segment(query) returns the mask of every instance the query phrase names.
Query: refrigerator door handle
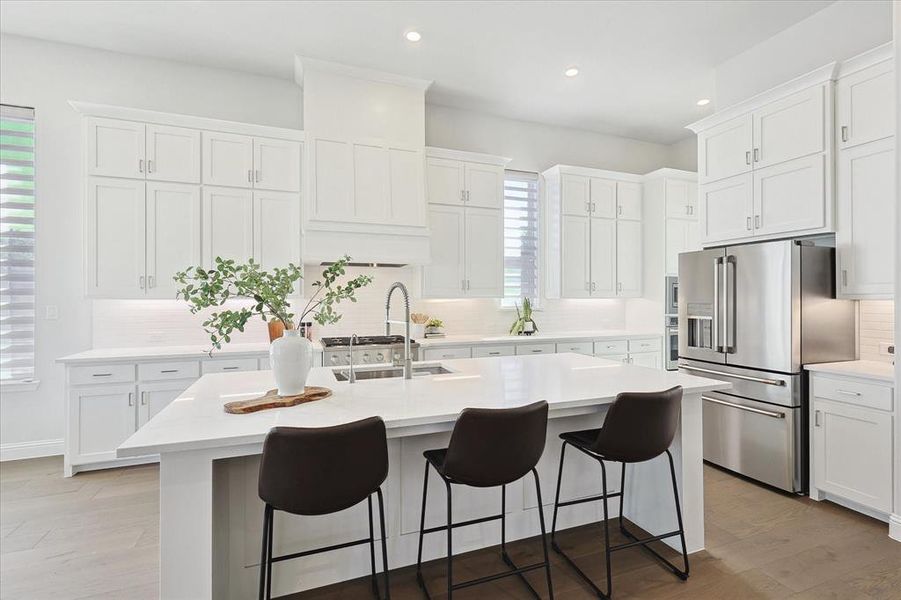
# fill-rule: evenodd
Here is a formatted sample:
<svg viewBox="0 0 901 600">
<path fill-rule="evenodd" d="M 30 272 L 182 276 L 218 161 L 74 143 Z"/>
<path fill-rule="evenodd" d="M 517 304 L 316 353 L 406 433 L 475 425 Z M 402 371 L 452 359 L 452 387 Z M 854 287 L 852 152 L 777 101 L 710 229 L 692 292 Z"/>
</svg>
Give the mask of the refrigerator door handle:
<svg viewBox="0 0 901 600">
<path fill-rule="evenodd" d="M 687 365 L 679 365 L 679 369 L 696 372 L 721 376 L 729 378 L 782 387 L 786 386 L 785 380 L 763 378 L 709 369 Z"/>
<path fill-rule="evenodd" d="M 735 255 L 728 255 L 725 260 L 725 320 L 725 353 L 735 353 L 736 313 L 735 307 L 736 297 L 735 289 L 736 281 L 736 271 L 737 263 Z"/>
<path fill-rule="evenodd" d="M 714 274 L 713 278 L 714 290 L 713 304 L 712 327 L 712 337 L 714 350 L 717 352 L 723 352 L 723 346 L 720 342 L 720 295 L 721 297 L 720 282 L 721 267 L 723 264 L 723 257 L 716 257 L 714 261 Z"/>
<path fill-rule="evenodd" d="M 729 402 L 708 396 L 702 395 L 702 400 L 722 405 L 727 407 L 754 413 L 773 418 L 781 419 L 785 419 L 785 414 L 780 412 L 769 411 L 739 404 Z"/>
</svg>

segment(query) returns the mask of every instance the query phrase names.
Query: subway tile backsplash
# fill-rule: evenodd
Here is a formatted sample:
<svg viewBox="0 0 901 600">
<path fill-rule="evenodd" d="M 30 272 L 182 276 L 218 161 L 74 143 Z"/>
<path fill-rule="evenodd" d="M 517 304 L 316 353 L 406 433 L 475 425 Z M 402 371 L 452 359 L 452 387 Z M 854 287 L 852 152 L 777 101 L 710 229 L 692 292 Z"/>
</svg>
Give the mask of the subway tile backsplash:
<svg viewBox="0 0 901 600">
<path fill-rule="evenodd" d="M 859 325 L 858 329 L 859 343 L 859 359 L 887 362 L 892 362 L 892 357 L 879 353 L 880 344 L 894 343 L 894 301 L 859 301 Z"/>
</svg>

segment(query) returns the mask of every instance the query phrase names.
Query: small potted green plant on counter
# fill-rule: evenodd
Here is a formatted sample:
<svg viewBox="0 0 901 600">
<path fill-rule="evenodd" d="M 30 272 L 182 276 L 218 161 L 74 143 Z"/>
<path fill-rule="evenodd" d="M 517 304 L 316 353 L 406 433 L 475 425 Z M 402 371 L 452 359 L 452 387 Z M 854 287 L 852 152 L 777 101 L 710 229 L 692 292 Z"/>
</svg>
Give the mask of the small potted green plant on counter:
<svg viewBox="0 0 901 600">
<path fill-rule="evenodd" d="M 531 335 L 538 331 L 538 327 L 533 318 L 533 310 L 531 302 L 529 298 L 524 298 L 522 302 L 522 308 L 517 304 L 515 307 L 517 317 L 509 331 L 511 335 Z"/>
<path fill-rule="evenodd" d="M 441 337 L 445 334 L 441 331 L 444 325 L 442 320 L 435 318 L 431 318 L 426 322 L 425 333 L 425 337 Z"/>
<path fill-rule="evenodd" d="M 351 257 L 345 256 L 323 269 L 321 278 L 311 284 L 314 291 L 296 320 L 288 299 L 303 276 L 301 268 L 293 264 L 267 271 L 252 259 L 245 263 L 219 257 L 215 258 L 215 268 L 192 267 L 176 274 L 174 278 L 179 287 L 176 297 L 187 301 L 191 312 L 196 314 L 209 308 L 222 306 L 231 298 L 248 299 L 252 301 L 249 306 L 212 312 L 202 324 L 212 343 L 212 349 L 221 349 L 223 343 L 229 343 L 235 331 L 243 332 L 250 318 L 258 316 L 268 324 L 276 320 L 284 329 L 284 334 L 273 340 L 270 346 L 271 365 L 280 397 L 304 393 L 306 379 L 312 364 L 312 345 L 294 326 L 295 322 L 303 322 L 308 315 L 320 325 L 336 323 L 342 317 L 335 307 L 345 300 L 355 303 L 357 290 L 370 284 L 373 278 L 363 274 L 339 284 Z"/>
</svg>

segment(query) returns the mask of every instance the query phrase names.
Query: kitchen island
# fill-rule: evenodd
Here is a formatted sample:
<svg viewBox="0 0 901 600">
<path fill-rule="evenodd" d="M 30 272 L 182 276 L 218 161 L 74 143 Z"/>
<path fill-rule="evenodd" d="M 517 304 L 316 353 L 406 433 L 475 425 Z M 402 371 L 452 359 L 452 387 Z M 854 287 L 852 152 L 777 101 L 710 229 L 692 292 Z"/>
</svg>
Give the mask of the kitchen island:
<svg viewBox="0 0 901 600">
<path fill-rule="evenodd" d="M 354 384 L 339 382 L 330 368 L 315 368 L 307 384 L 330 387 L 335 393 L 327 399 L 294 407 L 241 415 L 225 414 L 223 403 L 255 397 L 275 386 L 271 371 L 209 374 L 202 377 L 117 449 L 118 457 L 160 454 L 160 498 L 161 598 L 217 599 L 254 597 L 257 578 L 263 506 L 256 493 L 257 464 L 265 435 L 274 426 L 327 427 L 376 415 L 384 418 L 389 438 L 390 473 L 384 487 L 390 568 L 415 563 L 423 471 L 422 451 L 446 445 L 456 417 L 464 407 L 513 407 L 544 399 L 550 404 L 547 446 L 538 468 L 543 488 L 544 512 L 550 517 L 560 448 L 559 432 L 600 426 L 609 403 L 622 391 L 656 391 L 680 384 L 684 390 L 680 427 L 672 448 L 680 487 L 688 552 L 704 548 L 703 507 L 701 393 L 732 387 L 728 383 L 574 354 L 555 354 L 441 361 L 448 373 L 415 377 L 362 380 Z M 276 516 L 274 555 L 339 543 L 368 535 L 365 503 L 334 515 L 319 517 Z M 629 469 L 624 515 L 642 528 L 657 532 L 676 528 L 667 461 L 659 458 Z M 368 549 L 361 546 L 279 564 L 273 571 L 273 596 L 277 596 L 365 575 L 369 569 Z M 532 486 L 517 482 L 507 487 L 507 540 L 538 534 L 537 503 Z M 601 486 L 597 463 L 575 455 L 567 461 L 562 497 L 567 499 L 597 494 Z M 500 490 L 455 487 L 455 520 L 495 514 L 500 504 Z M 462 552 L 499 543 L 499 523 L 493 522 L 454 531 L 455 550 Z M 599 520 L 601 503 L 588 503 L 560 510 L 559 530 Z M 427 536 L 423 559 L 430 560 L 445 555 L 443 535 Z M 444 493 L 439 485 L 428 486 L 435 496 L 426 526 L 439 525 L 445 518 L 437 498 Z M 612 515 L 618 515 L 618 502 L 612 501 Z M 609 480 L 619 481 L 615 465 Z"/>
</svg>

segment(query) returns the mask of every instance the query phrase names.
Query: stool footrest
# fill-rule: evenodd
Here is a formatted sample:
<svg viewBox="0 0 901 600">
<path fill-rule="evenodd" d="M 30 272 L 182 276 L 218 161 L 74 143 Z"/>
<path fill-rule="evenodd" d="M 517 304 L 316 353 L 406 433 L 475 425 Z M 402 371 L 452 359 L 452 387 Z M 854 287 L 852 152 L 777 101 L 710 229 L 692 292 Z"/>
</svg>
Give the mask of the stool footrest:
<svg viewBox="0 0 901 600">
<path fill-rule="evenodd" d="M 494 515 L 496 516 L 491 516 L 479 518 L 452 524 L 451 527 L 455 529 L 459 527 L 468 526 L 501 519 L 504 515 Z M 445 531 L 448 529 L 448 525 L 442 525 L 421 530 L 423 534 L 434 533 L 434 532 Z"/>
<path fill-rule="evenodd" d="M 524 573 L 535 570 L 545 568 L 547 563 L 544 562 L 531 564 L 521 567 L 517 567 L 507 553 L 503 551 L 502 556 L 505 563 L 511 567 L 511 570 L 484 576 L 451 585 L 451 589 L 455 590 L 473 586 L 504 578 L 515 575 L 519 577 L 527 587 L 534 598 L 540 599 L 541 597 L 523 576 Z M 416 577 L 417 582 L 427 598 L 432 598 L 421 572 L 417 570 Z"/>
<path fill-rule="evenodd" d="M 605 497 L 609 499 L 623 496 L 622 492 L 616 492 L 605 495 L 601 494 L 584 498 L 560 502 L 556 505 L 559 507 L 567 506 L 589 502 L 598 501 L 603 500 Z"/>
<path fill-rule="evenodd" d="M 360 540 L 342 543 L 326 547 L 299 552 L 272 558 L 271 562 L 275 563 L 276 562 L 298 558 L 350 547 L 358 545 L 367 544 L 371 542 L 370 538 L 366 538 Z"/>
<path fill-rule="evenodd" d="M 682 580 L 687 580 L 688 576 L 688 572 L 675 566 L 672 562 L 665 558 L 647 544 L 668 537 L 672 537 L 680 534 L 680 530 L 644 539 L 639 539 L 626 528 L 622 525 L 619 530 L 627 537 L 633 540 L 631 543 L 619 545 L 611 548 L 611 551 L 621 549 L 628 547 L 640 546 L 650 554 Z"/>
</svg>

